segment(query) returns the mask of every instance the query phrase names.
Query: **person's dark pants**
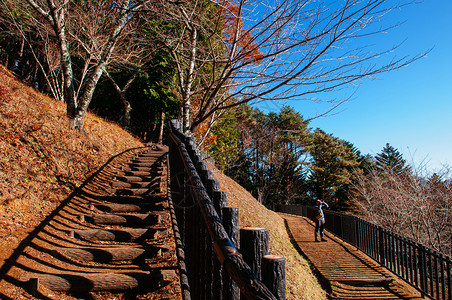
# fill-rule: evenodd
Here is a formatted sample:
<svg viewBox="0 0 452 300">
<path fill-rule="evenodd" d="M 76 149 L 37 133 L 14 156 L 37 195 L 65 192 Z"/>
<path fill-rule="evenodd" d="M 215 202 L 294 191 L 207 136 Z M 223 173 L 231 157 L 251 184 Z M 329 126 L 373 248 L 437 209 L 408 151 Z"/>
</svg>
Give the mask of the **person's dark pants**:
<svg viewBox="0 0 452 300">
<path fill-rule="evenodd" d="M 320 238 L 323 239 L 324 239 L 324 235 L 325 221 L 324 219 L 318 219 L 316 221 L 315 234 L 315 238 L 317 241 L 318 234 L 320 230 Z"/>
</svg>

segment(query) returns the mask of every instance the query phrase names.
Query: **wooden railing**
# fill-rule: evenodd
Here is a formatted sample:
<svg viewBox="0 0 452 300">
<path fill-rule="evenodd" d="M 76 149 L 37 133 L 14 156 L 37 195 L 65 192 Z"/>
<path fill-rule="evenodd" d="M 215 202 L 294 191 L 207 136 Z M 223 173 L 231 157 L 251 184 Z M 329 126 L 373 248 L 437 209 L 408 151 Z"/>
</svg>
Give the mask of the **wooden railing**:
<svg viewBox="0 0 452 300">
<path fill-rule="evenodd" d="M 426 247 L 364 220 L 358 217 L 336 212 L 325 210 L 324 212 L 326 220 L 326 229 L 340 238 L 358 248 L 426 295 L 434 299 L 441 299 L 448 300 L 452 299 L 451 268 L 451 259 Z M 314 215 L 315 211 L 314 207 L 295 205 L 275 205 L 275 211 L 303 216 L 314 220 Z"/>
<path fill-rule="evenodd" d="M 208 170 L 207 165 L 196 147 L 195 139 L 187 136 L 180 131 L 179 123 L 174 120 L 170 122 L 169 157 L 169 186 L 178 226 L 178 237 L 183 248 L 179 256 L 184 258 L 185 264 L 182 269 L 184 273 L 182 278 L 183 284 L 189 291 L 183 295 L 184 299 L 239 299 L 239 293 L 241 299 L 285 299 L 285 286 L 284 257 L 269 255 L 268 230 L 263 228 L 245 228 L 240 230 L 240 235 L 246 238 L 240 239 L 241 254 L 238 249 L 239 236 L 238 223 L 238 208 L 227 206 L 227 193 L 219 190 L 219 181 L 214 179 L 212 171 Z M 186 277 L 188 282 L 184 281 Z"/>
</svg>

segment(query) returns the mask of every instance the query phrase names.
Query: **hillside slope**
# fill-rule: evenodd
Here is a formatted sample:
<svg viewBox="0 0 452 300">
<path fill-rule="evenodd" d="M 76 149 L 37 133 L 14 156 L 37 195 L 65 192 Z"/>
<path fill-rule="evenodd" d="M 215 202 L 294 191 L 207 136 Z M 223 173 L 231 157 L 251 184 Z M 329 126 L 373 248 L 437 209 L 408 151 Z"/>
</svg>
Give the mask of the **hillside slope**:
<svg viewBox="0 0 452 300">
<path fill-rule="evenodd" d="M 228 191 L 228 205 L 231 206 L 239 207 L 239 227 L 260 227 L 269 229 L 270 241 L 270 250 L 271 254 L 283 255 L 286 259 L 286 299 L 325 299 L 326 295 L 317 280 L 312 273 L 307 262 L 297 251 L 292 244 L 287 232 L 284 221 L 278 214 L 266 208 L 260 203 L 247 191 L 241 186 L 211 165 L 211 168 L 214 172 L 214 177 L 220 181 L 220 190 Z"/>
<path fill-rule="evenodd" d="M 110 123 L 90 113 L 86 115 L 85 134 L 70 130 L 65 113 L 65 105 L 41 94 L 22 83 L 0 64 L 0 267 L 24 238 L 52 211 L 69 195 L 71 191 L 113 156 L 128 149 L 143 146 L 141 142 L 115 124 Z M 270 245 L 272 254 L 280 254 L 286 257 L 287 287 L 287 299 L 325 299 L 325 294 L 311 272 L 307 263 L 297 252 L 291 244 L 282 219 L 277 214 L 266 209 L 238 184 L 214 168 L 215 177 L 220 179 L 222 190 L 229 191 L 229 205 L 240 207 L 240 227 L 251 226 L 267 227 L 270 232 Z"/>
<path fill-rule="evenodd" d="M 112 156 L 130 148 L 144 146 L 141 142 L 119 127 L 89 113 L 86 115 L 85 134 L 71 130 L 65 114 L 65 105 L 41 94 L 22 83 L 10 72 L 0 64 L 0 248 L 0 267 L 23 238 L 76 187 L 108 160 Z"/>
</svg>

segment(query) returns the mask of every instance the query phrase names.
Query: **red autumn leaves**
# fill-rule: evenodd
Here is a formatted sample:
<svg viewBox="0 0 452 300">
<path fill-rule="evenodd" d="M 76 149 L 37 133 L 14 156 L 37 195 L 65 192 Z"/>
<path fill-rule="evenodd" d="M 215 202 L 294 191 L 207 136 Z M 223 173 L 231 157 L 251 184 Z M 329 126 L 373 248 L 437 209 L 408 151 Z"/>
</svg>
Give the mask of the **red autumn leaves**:
<svg viewBox="0 0 452 300">
<path fill-rule="evenodd" d="M 225 21 L 225 28 L 224 30 L 227 42 L 231 45 L 235 43 L 241 53 L 242 59 L 248 62 L 249 61 L 256 63 L 263 59 L 263 55 L 255 43 L 256 39 L 252 36 L 251 32 L 244 28 L 243 23 L 242 15 L 242 11 L 241 6 L 231 1 L 226 1 L 222 3 L 223 9 L 223 13 Z"/>
</svg>

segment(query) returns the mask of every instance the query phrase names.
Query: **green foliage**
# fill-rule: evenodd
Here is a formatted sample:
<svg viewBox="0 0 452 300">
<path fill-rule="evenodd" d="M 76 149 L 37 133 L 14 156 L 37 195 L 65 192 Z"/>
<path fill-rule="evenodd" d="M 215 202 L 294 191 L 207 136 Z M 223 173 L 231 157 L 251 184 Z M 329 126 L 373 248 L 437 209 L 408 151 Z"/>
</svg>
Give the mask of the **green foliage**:
<svg viewBox="0 0 452 300">
<path fill-rule="evenodd" d="M 131 131 L 138 136 L 147 141 L 154 140 L 155 142 L 162 111 L 164 112 L 166 120 L 177 116 L 178 108 L 179 103 L 172 87 L 174 82 L 174 66 L 170 56 L 164 52 L 154 53 L 150 63 L 143 70 L 132 71 L 117 69 L 110 69 L 109 72 L 120 87 L 123 87 L 127 81 L 134 77 L 134 79 L 127 90 L 125 94 L 127 101 L 130 102 L 132 108 L 131 115 Z M 95 93 L 91 107 L 98 114 L 114 121 L 121 122 L 123 117 L 124 104 L 122 103 L 118 94 L 112 87 L 111 82 L 105 77 L 100 83 Z"/>
<path fill-rule="evenodd" d="M 311 157 L 309 181 L 310 185 L 310 190 L 314 198 L 329 202 L 336 208 L 342 208 L 347 206 L 346 200 L 346 186 L 350 184 L 352 180 L 353 169 L 359 165 L 357 158 L 357 151 L 352 148 L 343 141 L 317 128 L 312 135 L 312 141 L 309 147 L 309 152 Z"/>
<path fill-rule="evenodd" d="M 410 172 L 410 167 L 406 164 L 406 160 L 404 159 L 402 154 L 395 148 L 388 143 L 387 143 L 380 153 L 375 156 L 376 163 L 376 167 L 382 172 L 389 170 L 395 174 L 399 175 L 405 172 Z"/>
<path fill-rule="evenodd" d="M 213 139 L 212 140 L 208 147 L 208 152 L 212 154 L 214 158 L 218 168 L 221 170 L 225 170 L 231 160 L 237 160 L 238 151 L 238 145 L 239 141 L 240 133 L 237 126 L 237 119 L 233 111 L 231 111 L 224 114 L 223 115 L 219 122 L 218 122 L 212 127 L 210 132 L 207 138 Z"/>
<path fill-rule="evenodd" d="M 304 186 L 305 170 L 303 163 L 306 151 L 307 124 L 300 115 L 291 108 L 286 106 L 278 113 L 265 114 L 261 111 L 245 105 L 240 107 L 236 114 L 240 131 L 239 153 L 236 160 L 229 165 L 227 173 L 245 187 L 261 202 L 267 205 L 281 203 L 302 202 L 306 197 Z"/>
</svg>

